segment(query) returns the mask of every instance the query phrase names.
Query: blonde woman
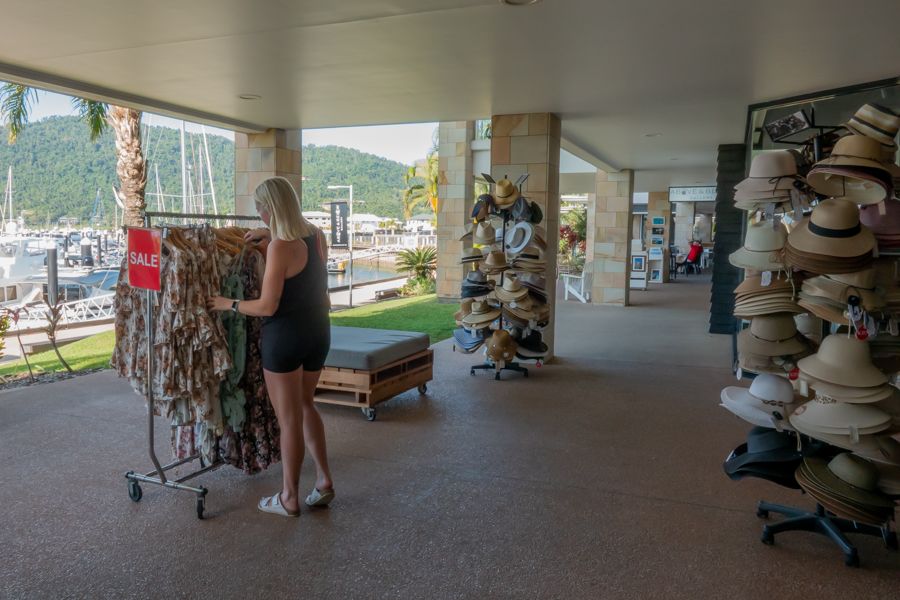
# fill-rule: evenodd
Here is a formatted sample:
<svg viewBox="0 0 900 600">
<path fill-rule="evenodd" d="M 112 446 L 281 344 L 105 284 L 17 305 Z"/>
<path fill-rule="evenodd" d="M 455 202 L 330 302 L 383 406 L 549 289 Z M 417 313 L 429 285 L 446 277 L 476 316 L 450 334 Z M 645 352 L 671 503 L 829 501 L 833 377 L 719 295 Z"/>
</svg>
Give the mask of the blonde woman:
<svg viewBox="0 0 900 600">
<path fill-rule="evenodd" d="M 261 351 L 265 382 L 280 426 L 283 475 L 283 490 L 259 501 L 259 511 L 290 517 L 299 516 L 300 500 L 298 492 L 299 476 L 304 454 L 304 441 L 316 463 L 317 475 L 315 487 L 305 501 L 308 506 L 326 506 L 334 497 L 333 483 L 327 460 L 324 427 L 313 400 L 317 383 L 330 346 L 329 300 L 327 286 L 327 249 L 323 234 L 302 216 L 299 199 L 288 179 L 275 176 L 262 182 L 254 192 L 256 210 L 269 229 L 257 229 L 247 233 L 246 240 L 257 245 L 267 258 L 260 299 L 239 301 L 217 296 L 208 300 L 209 309 L 222 311 L 229 310 L 252 316 L 263 317 Z"/>
</svg>

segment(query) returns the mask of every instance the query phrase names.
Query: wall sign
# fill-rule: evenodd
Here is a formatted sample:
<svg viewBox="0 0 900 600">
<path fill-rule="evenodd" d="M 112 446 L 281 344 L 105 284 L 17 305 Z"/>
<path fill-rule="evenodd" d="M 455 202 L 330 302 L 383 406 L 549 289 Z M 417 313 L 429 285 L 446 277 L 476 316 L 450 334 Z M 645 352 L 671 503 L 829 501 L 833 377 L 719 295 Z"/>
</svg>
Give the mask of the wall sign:
<svg viewBox="0 0 900 600">
<path fill-rule="evenodd" d="M 131 228 L 128 232 L 127 240 L 128 276 L 129 285 L 136 288 L 160 291 L 161 239 L 161 233 L 159 229 Z"/>
<path fill-rule="evenodd" d="M 697 187 L 685 186 L 669 187 L 669 202 L 714 202 L 716 199 L 716 186 L 703 186 Z"/>
<path fill-rule="evenodd" d="M 348 208 L 348 202 L 330 202 L 331 222 L 331 248 L 349 248 Z"/>
</svg>

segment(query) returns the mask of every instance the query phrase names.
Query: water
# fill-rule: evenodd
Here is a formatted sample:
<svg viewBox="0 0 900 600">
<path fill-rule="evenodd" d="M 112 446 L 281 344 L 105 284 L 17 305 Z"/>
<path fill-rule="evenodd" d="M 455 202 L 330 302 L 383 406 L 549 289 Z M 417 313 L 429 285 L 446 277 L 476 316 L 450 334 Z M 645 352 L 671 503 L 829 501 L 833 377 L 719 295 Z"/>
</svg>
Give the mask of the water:
<svg viewBox="0 0 900 600">
<path fill-rule="evenodd" d="M 366 263 L 354 261 L 354 288 L 362 283 L 397 277 L 402 275 L 396 271 L 392 261 L 379 261 L 375 263 Z M 348 273 L 343 274 L 328 274 L 328 280 L 329 288 L 340 286 L 348 285 Z M 349 263 L 347 266 L 349 272 Z"/>
</svg>

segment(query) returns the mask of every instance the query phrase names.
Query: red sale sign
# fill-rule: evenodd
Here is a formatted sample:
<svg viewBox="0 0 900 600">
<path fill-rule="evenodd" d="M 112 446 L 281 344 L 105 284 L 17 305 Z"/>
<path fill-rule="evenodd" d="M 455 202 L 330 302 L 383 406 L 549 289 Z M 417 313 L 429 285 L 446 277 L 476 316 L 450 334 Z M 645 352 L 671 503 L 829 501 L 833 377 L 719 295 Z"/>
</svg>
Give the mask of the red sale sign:
<svg viewBox="0 0 900 600">
<path fill-rule="evenodd" d="M 136 288 L 160 291 L 161 239 L 161 233 L 159 229 L 133 228 L 128 230 L 127 251 L 129 285 Z"/>
</svg>

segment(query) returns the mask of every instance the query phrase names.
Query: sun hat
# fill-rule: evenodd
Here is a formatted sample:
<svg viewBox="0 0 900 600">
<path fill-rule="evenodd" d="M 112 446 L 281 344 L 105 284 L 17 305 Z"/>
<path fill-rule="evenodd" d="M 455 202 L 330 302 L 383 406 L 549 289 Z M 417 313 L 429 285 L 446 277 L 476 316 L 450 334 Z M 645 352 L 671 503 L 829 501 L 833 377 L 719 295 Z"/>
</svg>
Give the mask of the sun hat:
<svg viewBox="0 0 900 600">
<path fill-rule="evenodd" d="M 746 296 L 767 295 L 777 292 L 792 291 L 797 287 L 796 283 L 790 276 L 772 277 L 770 284 L 762 287 L 761 274 L 752 273 L 748 273 L 743 281 L 733 290 L 737 296 L 748 295 Z"/>
<path fill-rule="evenodd" d="M 830 166 L 814 166 L 806 176 L 812 188 L 821 194 L 836 198 L 846 199 L 857 204 L 868 205 L 875 204 L 888 199 L 893 195 L 893 180 L 887 165 L 883 170 L 870 167 L 849 167 L 832 165 Z"/>
<path fill-rule="evenodd" d="M 782 225 L 778 224 L 774 225 L 771 221 L 763 221 L 748 227 L 743 247 L 729 255 L 729 262 L 736 267 L 760 271 L 778 271 L 784 268 L 781 256 L 781 252 L 788 234 Z"/>
<path fill-rule="evenodd" d="M 739 480 L 748 477 L 763 479 L 791 489 L 801 489 L 796 480 L 794 474 L 802 459 L 798 458 L 792 461 L 778 462 L 759 462 L 753 461 L 746 465 L 739 468 L 734 468 L 733 463 L 747 454 L 747 443 L 745 442 L 736 447 L 729 455 L 723 464 L 723 468 L 727 476 L 733 480 Z"/>
<path fill-rule="evenodd" d="M 484 273 L 478 270 L 469 271 L 466 275 L 465 282 L 476 285 L 490 285 L 489 281 Z"/>
<path fill-rule="evenodd" d="M 472 241 L 474 228 L 471 224 L 465 227 L 465 233 L 457 239 L 459 241 Z"/>
<path fill-rule="evenodd" d="M 828 433 L 855 436 L 880 433 L 892 427 L 890 415 L 875 407 L 868 405 L 828 401 L 818 397 L 798 407 L 789 418 L 792 425 L 799 423 L 814 432 Z"/>
<path fill-rule="evenodd" d="M 885 384 L 889 379 L 872 364 L 868 343 L 843 334 L 833 334 L 825 337 L 816 354 L 802 359 L 798 363 L 801 375 L 807 374 L 821 381 L 840 385 L 862 387 L 871 387 Z"/>
<path fill-rule="evenodd" d="M 818 396 L 829 398 L 839 402 L 856 403 L 861 404 L 876 403 L 891 397 L 897 389 L 887 384 L 869 387 L 858 387 L 835 384 L 812 378 L 807 375 L 803 377 Z"/>
<path fill-rule="evenodd" d="M 457 328 L 453 333 L 455 344 L 455 348 L 467 354 L 473 353 L 484 344 L 486 338 L 482 334 L 490 330 L 484 329 L 470 331 L 463 328 Z"/>
<path fill-rule="evenodd" d="M 837 279 L 841 274 L 824 275 L 812 277 L 803 282 L 802 289 L 806 293 L 823 297 L 832 300 L 844 309 L 852 296 L 859 298 L 865 310 L 872 311 L 883 308 L 886 304 L 884 298 L 874 287 L 874 269 L 868 269 L 858 273 L 871 273 L 872 281 L 858 285 L 853 285 Z"/>
<path fill-rule="evenodd" d="M 455 321 L 460 322 L 466 316 L 471 313 L 472 305 L 474 301 L 472 298 L 465 298 L 460 303 L 460 308 L 454 315 Z"/>
<path fill-rule="evenodd" d="M 748 432 L 747 441 L 744 445 L 744 452 L 737 456 L 730 457 L 726 462 L 726 473 L 733 473 L 755 463 L 773 463 L 790 462 L 799 460 L 803 457 L 798 450 L 795 436 L 785 432 L 780 432 L 764 426 L 756 426 Z"/>
<path fill-rule="evenodd" d="M 849 450 L 868 459 L 893 464 L 900 464 L 900 442 L 887 435 L 888 431 L 873 435 L 861 435 L 855 438 L 848 434 L 842 434 L 824 433 L 820 431 L 813 430 L 800 419 L 790 422 L 794 429 L 798 432 L 836 447 Z"/>
<path fill-rule="evenodd" d="M 476 326 L 480 325 L 487 326 L 497 318 L 500 314 L 500 310 L 492 307 L 486 302 L 482 301 L 475 301 L 472 305 L 470 314 L 466 315 L 462 320 L 465 325 L 472 326 Z"/>
<path fill-rule="evenodd" d="M 495 287 L 495 294 L 500 301 L 505 303 L 514 302 L 528 297 L 528 290 L 520 284 L 518 278 L 512 277 L 505 277 L 502 286 Z"/>
<path fill-rule="evenodd" d="M 870 254 L 875 246 L 875 238 L 868 229 L 860 224 L 859 211 L 854 204 L 846 200 L 826 199 L 813 209 L 812 214 L 803 220 L 788 236 L 788 246 L 801 252 L 830 257 L 858 257 Z"/>
<path fill-rule="evenodd" d="M 465 248 L 463 252 L 460 262 L 463 264 L 473 262 L 483 261 L 484 257 L 482 250 L 478 248 Z"/>
<path fill-rule="evenodd" d="M 517 344 L 508 331 L 501 329 L 493 332 L 492 336 L 487 340 L 486 349 L 488 357 L 495 363 L 503 363 L 511 360 L 515 358 L 517 348 Z"/>
<path fill-rule="evenodd" d="M 867 167 L 886 172 L 887 168 L 883 161 L 883 153 L 879 143 L 868 136 L 852 134 L 840 138 L 835 144 L 829 157 L 822 159 L 813 165 L 813 169 L 832 166 L 849 167 Z"/>
<path fill-rule="evenodd" d="M 507 252 L 514 254 L 518 253 L 525 249 L 531 242 L 534 235 L 534 228 L 532 224 L 528 222 L 519 222 L 507 229 L 504 245 Z"/>
<path fill-rule="evenodd" d="M 779 190 L 789 190 L 794 188 L 794 183 L 799 180 L 797 162 L 794 153 L 786 150 L 779 150 L 768 152 L 763 152 L 754 157 L 752 161 L 749 176 L 734 187 L 735 191 L 748 192 L 766 192 L 773 193 Z"/>
<path fill-rule="evenodd" d="M 900 127 L 900 116 L 890 109 L 877 104 L 866 103 L 843 125 L 853 133 L 869 137 L 877 141 L 883 146 L 895 150 L 897 147 L 895 139 Z"/>
<path fill-rule="evenodd" d="M 878 481 L 877 485 L 879 490 L 890 496 L 900 496 L 900 466 L 894 465 L 888 465 L 880 463 L 873 464 L 878 471 Z"/>
<path fill-rule="evenodd" d="M 536 359 L 544 357 L 548 351 L 548 345 L 542 341 L 542 333 L 537 330 L 533 330 L 526 336 L 518 340 L 517 357 L 525 359 Z"/>
<path fill-rule="evenodd" d="M 817 475 L 812 472 L 810 466 L 803 461 L 795 472 L 795 479 L 802 489 L 828 512 L 856 523 L 862 523 L 880 527 L 893 518 L 893 509 L 882 506 L 875 506 L 849 498 L 822 481 Z"/>
<path fill-rule="evenodd" d="M 862 224 L 870 229 L 880 244 L 883 238 L 889 241 L 900 238 L 900 201 L 893 200 L 889 200 L 884 203 L 885 214 L 881 214 L 879 207 L 870 205 L 862 207 L 860 211 L 860 220 Z"/>
<path fill-rule="evenodd" d="M 530 309 L 510 304 L 504 304 L 503 309 L 503 314 L 507 316 L 511 315 L 515 319 L 520 322 L 529 323 L 537 320 L 537 314 L 533 307 Z"/>
<path fill-rule="evenodd" d="M 804 457 L 805 472 L 836 495 L 851 502 L 880 508 L 893 509 L 894 501 L 877 491 L 878 471 L 869 461 L 849 453 L 840 453 L 829 461 L 813 457 Z"/>
<path fill-rule="evenodd" d="M 500 251 L 491 251 L 486 257 L 483 262 L 479 267 L 481 270 L 490 273 L 498 273 L 506 270 L 510 267 L 507 263 L 505 253 Z"/>
<path fill-rule="evenodd" d="M 779 313 L 770 315 L 762 315 L 753 319 L 749 328 L 744 329 L 738 336 L 739 351 L 745 351 L 762 356 L 786 356 L 800 354 L 808 349 L 809 343 L 797 333 L 795 322 L 790 314 Z"/>
<path fill-rule="evenodd" d="M 513 206 L 519 197 L 519 191 L 513 182 L 505 178 L 496 182 L 495 187 L 495 193 L 494 200 L 497 207 L 501 209 L 507 209 Z"/>
<path fill-rule="evenodd" d="M 482 221 L 477 224 L 473 236 L 473 242 L 482 245 L 489 245 L 495 243 L 496 237 L 496 233 L 494 228 L 489 221 Z"/>
<path fill-rule="evenodd" d="M 795 406 L 791 405 L 779 407 L 759 405 L 742 402 L 728 396 L 729 387 L 722 390 L 720 405 L 736 416 L 753 425 L 770 428 L 779 428 L 787 430 L 794 430 L 788 419 Z"/>
</svg>

